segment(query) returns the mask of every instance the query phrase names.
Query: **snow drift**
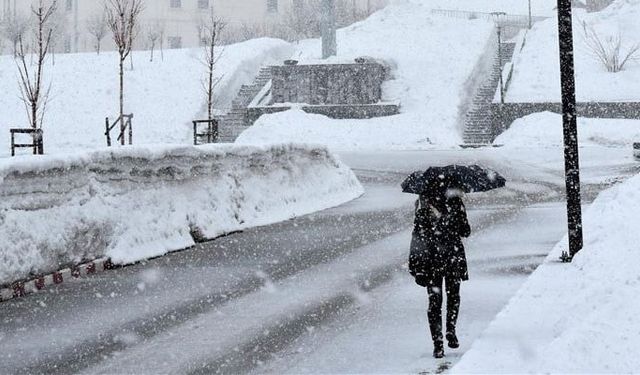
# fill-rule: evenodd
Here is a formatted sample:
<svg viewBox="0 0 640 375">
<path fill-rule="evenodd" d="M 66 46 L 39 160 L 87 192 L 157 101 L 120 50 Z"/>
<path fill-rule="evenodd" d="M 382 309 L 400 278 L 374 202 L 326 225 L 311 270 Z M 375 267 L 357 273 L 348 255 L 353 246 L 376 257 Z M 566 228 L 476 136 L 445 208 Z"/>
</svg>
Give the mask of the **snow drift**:
<svg viewBox="0 0 640 375">
<path fill-rule="evenodd" d="M 638 242 L 640 244 L 640 232 L 637 227 L 640 210 L 640 175 L 600 194 L 584 217 L 585 246 L 571 264 L 562 264 L 557 260 L 562 251 L 567 249 L 566 238 L 557 245 L 543 265 L 539 267 L 508 305 L 453 369 L 453 373 L 634 373 L 640 369 L 640 358 L 637 353 L 640 336 L 640 329 L 638 292 L 640 287 Z"/>
<path fill-rule="evenodd" d="M 65 265 L 107 255 L 116 263 L 129 263 L 191 246 L 197 237 L 211 238 L 244 228 L 276 222 L 341 204 L 362 195 L 363 190 L 354 174 L 323 147 L 296 145 L 276 145 L 267 148 L 225 145 L 196 147 L 156 146 L 109 149 L 71 155 L 18 158 L 0 161 L 0 285 L 35 273 L 49 272 Z"/>
</svg>

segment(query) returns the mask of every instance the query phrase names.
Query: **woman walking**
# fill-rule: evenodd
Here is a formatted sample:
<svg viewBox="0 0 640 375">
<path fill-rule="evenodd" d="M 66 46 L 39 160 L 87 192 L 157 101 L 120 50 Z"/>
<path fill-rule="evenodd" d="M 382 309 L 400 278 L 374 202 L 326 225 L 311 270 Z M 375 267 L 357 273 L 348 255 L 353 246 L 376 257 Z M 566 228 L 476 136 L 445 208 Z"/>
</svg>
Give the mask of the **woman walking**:
<svg viewBox="0 0 640 375">
<path fill-rule="evenodd" d="M 468 272 L 465 251 L 461 238 L 470 236 L 470 229 L 462 196 L 462 190 L 449 189 L 445 191 L 433 192 L 420 195 L 416 203 L 415 218 L 410 253 L 409 268 L 417 283 L 427 289 L 429 299 L 428 312 L 428 319 L 434 348 L 433 355 L 436 359 L 444 357 L 444 350 L 442 326 L 443 289 L 447 296 L 446 332 L 445 336 L 450 348 L 458 348 L 459 344 L 456 334 L 456 325 L 460 304 L 460 287 L 461 281 L 468 280 Z"/>
</svg>

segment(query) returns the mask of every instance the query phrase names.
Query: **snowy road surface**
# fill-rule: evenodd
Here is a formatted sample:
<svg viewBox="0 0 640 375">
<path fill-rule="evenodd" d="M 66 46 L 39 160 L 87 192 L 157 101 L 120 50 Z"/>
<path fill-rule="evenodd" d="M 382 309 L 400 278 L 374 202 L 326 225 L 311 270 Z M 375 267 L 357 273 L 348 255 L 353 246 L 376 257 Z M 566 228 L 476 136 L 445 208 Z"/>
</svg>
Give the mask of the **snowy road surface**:
<svg viewBox="0 0 640 375">
<path fill-rule="evenodd" d="M 393 155 L 344 155 L 344 160 L 355 169 L 367 190 L 366 196 L 344 206 L 270 226 L 249 230 L 148 262 L 83 279 L 0 305 L 0 373 L 116 373 L 361 372 L 415 372 L 445 370 L 457 353 L 440 362 L 431 361 L 426 325 L 424 291 L 415 286 L 402 266 L 406 258 L 410 232 L 413 197 L 399 193 L 397 185 L 407 171 L 429 163 L 482 161 L 504 172 L 510 180 L 507 190 L 466 197 L 474 234 L 467 242 L 472 280 L 464 285 L 460 333 L 464 351 L 564 233 L 559 172 L 553 168 L 525 163 L 514 158 L 500 159 L 489 151 L 404 153 Z M 600 164 L 590 175 L 594 183 L 587 195 L 601 188 L 596 182 L 609 179 Z M 624 174 L 627 167 L 607 167 L 610 175 Z"/>
</svg>

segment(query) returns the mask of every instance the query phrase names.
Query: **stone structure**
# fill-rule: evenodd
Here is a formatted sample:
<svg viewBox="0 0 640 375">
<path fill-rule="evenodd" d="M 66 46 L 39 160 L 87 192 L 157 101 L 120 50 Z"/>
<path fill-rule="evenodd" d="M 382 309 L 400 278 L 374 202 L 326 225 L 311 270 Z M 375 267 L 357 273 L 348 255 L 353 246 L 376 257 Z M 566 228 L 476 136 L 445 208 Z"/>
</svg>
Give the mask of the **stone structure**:
<svg viewBox="0 0 640 375">
<path fill-rule="evenodd" d="M 296 65 L 291 63 L 287 65 L 272 67 L 272 78 L 271 85 L 266 87 L 247 108 L 246 117 L 246 125 L 250 125 L 262 115 L 284 111 L 289 109 L 288 103 L 298 103 L 305 112 L 320 114 L 337 119 L 361 119 L 394 115 L 399 113 L 399 105 L 394 103 L 383 103 L 382 98 L 382 84 L 388 77 L 388 68 L 380 63 L 358 59 L 355 64 L 336 64 Z"/>
<path fill-rule="evenodd" d="M 539 103 L 492 103 L 492 121 L 494 128 L 494 134 L 499 134 L 508 129 L 515 120 L 522 117 L 536 113 L 548 111 L 560 114 L 562 111 L 562 104 L 558 102 L 543 102 Z M 640 119 L 640 102 L 583 102 L 577 104 L 577 112 L 579 117 L 618 119 Z"/>
<path fill-rule="evenodd" d="M 342 64 L 277 66 L 272 68 L 272 103 L 303 103 L 312 105 L 375 104 L 382 100 L 382 91 L 381 86 L 388 74 L 386 69 L 382 64 L 369 62 L 360 64 Z"/>
</svg>

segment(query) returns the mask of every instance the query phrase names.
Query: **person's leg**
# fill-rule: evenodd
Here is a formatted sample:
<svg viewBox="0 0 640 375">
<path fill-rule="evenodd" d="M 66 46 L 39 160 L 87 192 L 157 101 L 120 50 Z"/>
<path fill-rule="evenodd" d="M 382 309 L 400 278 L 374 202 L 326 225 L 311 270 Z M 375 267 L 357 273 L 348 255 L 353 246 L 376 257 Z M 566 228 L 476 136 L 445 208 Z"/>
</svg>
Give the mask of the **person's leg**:
<svg viewBox="0 0 640 375">
<path fill-rule="evenodd" d="M 429 297 L 428 318 L 431 335 L 434 345 L 434 356 L 439 358 L 444 355 L 443 346 L 442 323 L 442 311 L 443 293 L 442 289 L 443 285 L 443 278 L 441 277 L 431 279 L 427 289 Z"/>
<path fill-rule="evenodd" d="M 461 280 L 448 278 L 446 280 L 447 309 L 446 337 L 450 347 L 455 348 L 459 346 L 458 340 L 456 334 L 456 325 L 459 313 L 460 305 L 460 286 Z"/>
</svg>

